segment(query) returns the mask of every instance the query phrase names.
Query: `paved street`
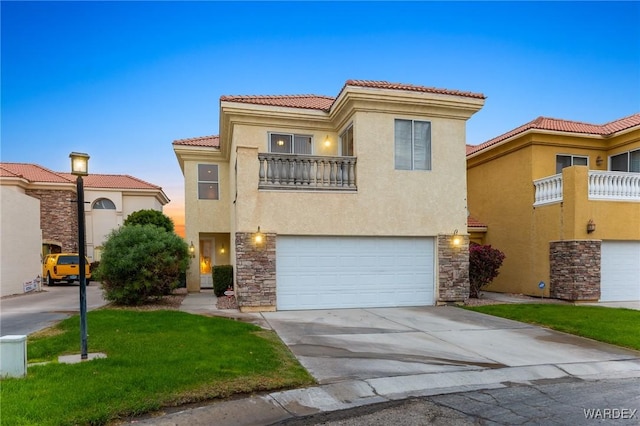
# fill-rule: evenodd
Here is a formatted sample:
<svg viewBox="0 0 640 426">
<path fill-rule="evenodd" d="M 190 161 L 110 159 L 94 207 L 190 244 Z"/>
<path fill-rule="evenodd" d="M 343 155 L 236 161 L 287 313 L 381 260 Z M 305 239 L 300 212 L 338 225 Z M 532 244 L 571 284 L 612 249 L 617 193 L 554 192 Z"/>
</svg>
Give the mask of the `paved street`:
<svg viewBox="0 0 640 426">
<path fill-rule="evenodd" d="M 5 297 L 0 300 L 0 335 L 26 335 L 50 326 L 61 320 L 79 312 L 79 284 L 58 284 L 51 287 L 43 286 L 42 291 L 16 296 Z M 102 306 L 108 303 L 103 299 L 100 283 L 92 282 L 87 288 L 87 309 L 91 310 Z"/>
<path fill-rule="evenodd" d="M 433 425 L 524 425 L 587 425 L 602 424 L 635 425 L 640 424 L 640 385 L 637 378 L 594 381 L 584 381 L 573 379 L 529 385 L 513 385 L 503 388 L 472 391 L 403 400 L 320 414 L 303 418 L 295 418 L 274 424 L 291 426 L 314 425 L 339 426 L 392 425 L 396 426 Z"/>
</svg>

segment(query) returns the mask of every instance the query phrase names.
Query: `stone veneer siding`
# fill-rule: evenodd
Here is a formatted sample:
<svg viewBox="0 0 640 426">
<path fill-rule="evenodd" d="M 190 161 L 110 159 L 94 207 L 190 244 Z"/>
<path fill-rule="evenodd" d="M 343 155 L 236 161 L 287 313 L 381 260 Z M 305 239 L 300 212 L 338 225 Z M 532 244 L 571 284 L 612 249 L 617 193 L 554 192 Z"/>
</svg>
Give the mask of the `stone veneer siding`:
<svg viewBox="0 0 640 426">
<path fill-rule="evenodd" d="M 50 240 L 61 242 L 63 252 L 76 252 L 78 239 L 77 234 L 77 213 L 76 194 L 75 190 L 26 189 L 26 194 L 40 200 L 40 221 L 43 241 Z"/>
<path fill-rule="evenodd" d="M 235 237 L 236 251 L 236 298 L 241 312 L 276 311 L 276 233 L 263 233 L 265 240 L 260 246 L 255 246 L 253 233 L 236 233 Z"/>
<path fill-rule="evenodd" d="M 438 289 L 437 302 L 444 302 L 463 301 L 469 297 L 469 235 L 460 235 L 463 240 L 459 246 L 453 246 L 452 241 L 453 235 L 442 234 L 437 236 L 438 273 Z"/>
<path fill-rule="evenodd" d="M 568 240 L 550 242 L 550 297 L 573 301 L 592 301 L 599 300 L 600 296 L 601 262 L 601 241 L 597 240 Z"/>
</svg>

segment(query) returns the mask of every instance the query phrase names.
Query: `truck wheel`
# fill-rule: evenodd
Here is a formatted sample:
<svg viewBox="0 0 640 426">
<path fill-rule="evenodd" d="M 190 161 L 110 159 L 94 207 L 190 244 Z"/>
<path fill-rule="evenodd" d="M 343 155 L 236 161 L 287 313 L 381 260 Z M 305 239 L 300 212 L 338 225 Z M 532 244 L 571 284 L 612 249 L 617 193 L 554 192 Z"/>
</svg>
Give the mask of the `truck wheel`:
<svg viewBox="0 0 640 426">
<path fill-rule="evenodd" d="M 53 286 L 55 284 L 55 280 L 52 279 L 49 272 L 48 274 L 47 272 L 47 276 L 46 285 L 49 286 Z"/>
</svg>

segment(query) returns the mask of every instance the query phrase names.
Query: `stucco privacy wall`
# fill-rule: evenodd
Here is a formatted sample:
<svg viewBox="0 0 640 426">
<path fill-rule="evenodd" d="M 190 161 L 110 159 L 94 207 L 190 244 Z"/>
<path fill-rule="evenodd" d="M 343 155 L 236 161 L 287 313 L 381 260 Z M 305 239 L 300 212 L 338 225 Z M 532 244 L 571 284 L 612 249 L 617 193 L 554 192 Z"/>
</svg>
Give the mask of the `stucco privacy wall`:
<svg viewBox="0 0 640 426">
<path fill-rule="evenodd" d="M 550 289 L 552 297 L 572 301 L 596 301 L 600 299 L 601 269 L 601 241 L 593 240 L 567 240 L 565 241 L 554 241 L 550 243 L 550 266 L 551 272 Z"/>
<path fill-rule="evenodd" d="M 15 188 L 0 186 L 0 198 L 1 202 L 0 227 L 2 231 L 0 242 L 0 296 L 24 293 L 24 283 L 34 280 L 42 274 L 40 257 L 42 240 L 42 232 L 40 228 L 40 203 L 38 199 L 34 198 Z"/>
</svg>

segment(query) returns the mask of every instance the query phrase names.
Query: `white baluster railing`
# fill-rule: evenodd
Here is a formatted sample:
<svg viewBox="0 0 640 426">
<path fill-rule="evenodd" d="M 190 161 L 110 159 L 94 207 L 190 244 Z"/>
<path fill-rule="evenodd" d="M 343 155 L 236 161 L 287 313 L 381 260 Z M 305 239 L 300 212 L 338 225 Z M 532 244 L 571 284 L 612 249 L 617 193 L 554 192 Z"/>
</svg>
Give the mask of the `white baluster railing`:
<svg viewBox="0 0 640 426">
<path fill-rule="evenodd" d="M 557 174 L 555 175 L 540 179 L 534 181 L 535 193 L 534 206 L 563 202 L 563 187 L 562 174 Z"/>
<path fill-rule="evenodd" d="M 343 157 L 272 153 L 258 153 L 259 165 L 259 189 L 277 189 L 286 190 L 297 189 L 320 190 L 356 191 L 356 157 Z"/>
<path fill-rule="evenodd" d="M 593 171 L 589 171 L 588 192 L 589 199 L 594 200 L 640 201 L 640 173 L 634 173 L 614 171 Z"/>
</svg>

